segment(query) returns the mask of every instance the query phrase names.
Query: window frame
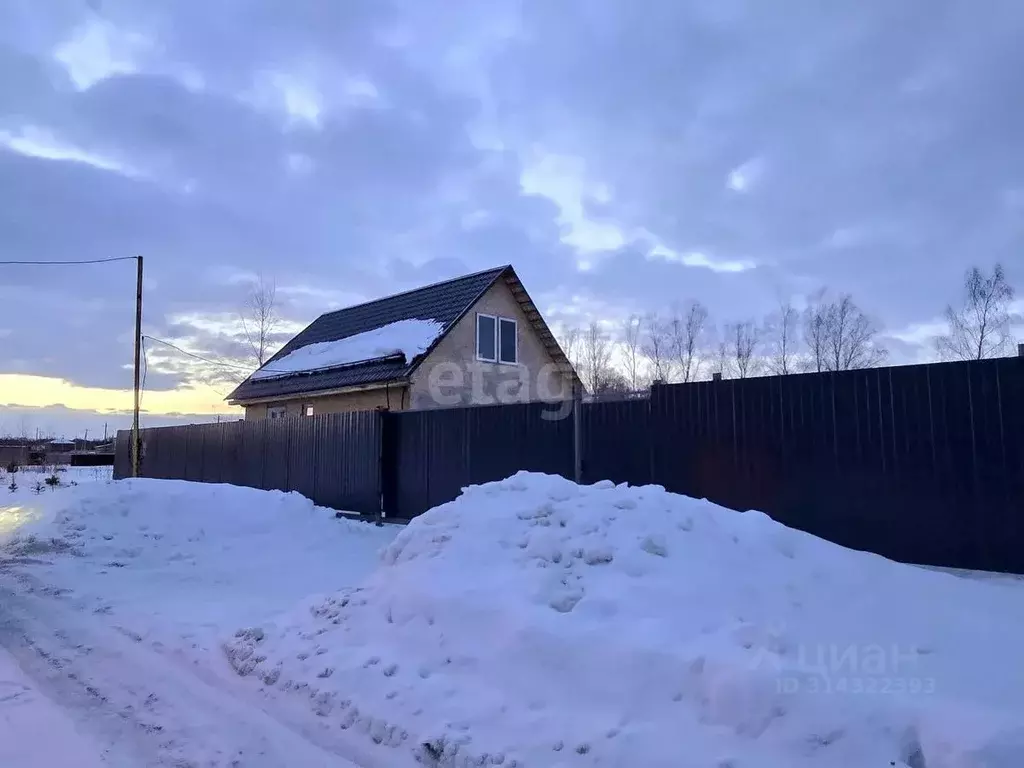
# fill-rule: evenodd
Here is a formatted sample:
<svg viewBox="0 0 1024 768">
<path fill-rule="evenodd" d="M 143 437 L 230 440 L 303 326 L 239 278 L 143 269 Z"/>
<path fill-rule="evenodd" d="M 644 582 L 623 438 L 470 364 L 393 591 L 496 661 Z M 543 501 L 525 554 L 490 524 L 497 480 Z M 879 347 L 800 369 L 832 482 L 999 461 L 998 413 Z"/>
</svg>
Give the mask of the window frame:
<svg viewBox="0 0 1024 768">
<path fill-rule="evenodd" d="M 498 316 L 479 312 L 476 314 L 475 333 L 475 356 L 478 361 L 484 362 L 497 363 L 500 353 L 498 347 L 498 332 L 499 320 Z M 481 355 L 480 343 L 481 337 L 480 322 L 481 318 L 488 318 L 494 322 L 494 336 L 493 340 L 494 346 L 494 358 L 488 358 Z"/>
<path fill-rule="evenodd" d="M 518 354 L 518 321 L 514 318 L 498 317 L 497 324 L 497 337 L 496 341 L 497 363 L 504 365 L 519 365 Z M 510 323 L 513 329 L 514 351 L 514 360 L 511 361 L 502 359 L 502 351 L 501 338 L 502 340 L 501 327 L 502 323 Z"/>
<path fill-rule="evenodd" d="M 304 403 L 302 407 L 302 413 L 304 417 L 310 417 L 314 416 L 314 403 Z"/>
<path fill-rule="evenodd" d="M 280 406 L 267 406 L 267 419 L 279 419 L 287 417 L 287 405 L 282 405 Z"/>
</svg>

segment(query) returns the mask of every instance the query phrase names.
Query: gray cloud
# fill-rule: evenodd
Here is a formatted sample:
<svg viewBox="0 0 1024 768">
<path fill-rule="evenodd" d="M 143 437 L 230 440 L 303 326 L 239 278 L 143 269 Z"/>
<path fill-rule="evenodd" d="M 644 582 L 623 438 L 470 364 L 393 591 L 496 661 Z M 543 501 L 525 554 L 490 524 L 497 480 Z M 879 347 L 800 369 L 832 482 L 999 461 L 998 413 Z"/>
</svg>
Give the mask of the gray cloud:
<svg viewBox="0 0 1024 768">
<path fill-rule="evenodd" d="M 287 317 L 301 324 L 330 307 L 497 264 L 513 262 L 553 319 L 655 309 L 697 297 L 722 321 L 767 313 L 780 295 L 807 292 L 822 284 L 848 292 L 891 329 L 932 320 L 956 294 L 962 270 L 1002 259 L 1019 286 L 1023 281 L 1024 113 L 1018 94 L 1024 12 L 1016 2 L 793 3 L 783 12 L 752 0 L 471 3 L 356 2 L 352 3 L 56 1 L 52 3 L 10 2 L 0 7 L 0 219 L 4 257 L 49 259 L 147 255 L 146 332 L 215 359 L 245 356 L 239 337 L 201 320 L 238 312 L 247 274 L 276 278 Z M 103 388 L 128 385 L 133 275 L 130 263 L 76 270 L 0 268 L 1 373 L 41 373 Z M 224 384 L 231 378 L 168 353 L 152 369 L 147 385 L 167 389 L 188 381 Z M 913 345 L 893 338 L 893 358 L 913 359 Z"/>
<path fill-rule="evenodd" d="M 942 306 L 969 260 L 1019 262 L 1022 228 L 1004 202 L 1006 190 L 1020 188 L 1024 173 L 1021 146 L 1024 118 L 1014 74 L 1024 66 L 1019 40 L 1024 12 L 1016 2 L 997 2 L 980 6 L 954 2 L 793 4 L 785 12 L 757 2 L 613 4 L 527 2 L 522 43 L 509 47 L 493 82 L 515 134 L 584 156 L 595 175 L 614 189 L 615 203 L 604 207 L 628 222 L 653 230 L 675 247 L 779 265 L 785 272 L 852 290 L 893 323 L 905 323 Z M 763 167 L 745 191 L 728 188 L 729 175 L 754 160 Z"/>
</svg>

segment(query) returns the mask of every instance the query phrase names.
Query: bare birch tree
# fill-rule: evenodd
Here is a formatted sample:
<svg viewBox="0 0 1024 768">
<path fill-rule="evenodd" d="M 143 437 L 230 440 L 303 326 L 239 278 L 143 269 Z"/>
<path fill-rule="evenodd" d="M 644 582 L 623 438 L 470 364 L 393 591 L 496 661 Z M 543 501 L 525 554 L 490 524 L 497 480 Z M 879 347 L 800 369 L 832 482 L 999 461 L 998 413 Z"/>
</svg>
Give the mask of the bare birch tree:
<svg viewBox="0 0 1024 768">
<path fill-rule="evenodd" d="M 605 383 L 609 376 L 612 349 L 607 335 L 596 321 L 592 321 L 582 338 L 582 378 L 589 392 L 593 394 L 599 393 L 605 389 Z"/>
<path fill-rule="evenodd" d="M 733 374 L 730 346 L 724 338 L 720 338 L 715 345 L 713 350 L 712 365 L 712 379 L 716 373 L 723 379 L 731 378 Z"/>
<path fill-rule="evenodd" d="M 730 360 L 738 378 L 744 379 L 756 374 L 761 366 L 757 353 L 759 349 L 761 340 L 761 330 L 754 321 L 745 321 L 726 326 L 726 341 Z"/>
<path fill-rule="evenodd" d="M 699 301 L 690 301 L 684 310 L 674 310 L 667 323 L 671 351 L 679 370 L 679 375 L 683 382 L 695 381 L 698 377 L 701 364 L 700 352 L 705 333 L 705 328 L 708 318 L 708 311 Z"/>
<path fill-rule="evenodd" d="M 948 304 L 945 311 L 945 318 L 949 326 L 948 334 L 936 338 L 936 346 L 940 355 L 946 360 L 975 360 L 1012 354 L 1014 340 L 1011 331 L 1012 317 L 1010 307 L 1016 291 L 1008 284 L 1002 265 L 996 264 L 991 275 L 987 275 L 977 267 L 973 267 L 965 273 L 963 303 L 959 310 Z"/>
<path fill-rule="evenodd" d="M 656 314 L 650 313 L 644 320 L 644 331 L 641 346 L 642 355 L 649 361 L 653 378 L 664 382 L 668 382 L 672 379 L 673 369 L 671 337 L 667 323 Z"/>
<path fill-rule="evenodd" d="M 260 275 L 253 285 L 240 316 L 244 332 L 253 358 L 258 366 L 262 366 L 270 356 L 273 335 L 280 324 L 280 319 L 276 297 L 276 285 L 272 282 L 267 282 Z"/>
<path fill-rule="evenodd" d="M 768 367 L 771 373 L 778 375 L 789 375 L 795 371 L 798 351 L 798 330 L 799 314 L 790 301 L 787 299 L 781 302 L 777 311 L 768 316 L 764 325 L 764 330 L 767 337 L 767 347 Z"/>
<path fill-rule="evenodd" d="M 812 371 L 819 372 L 826 370 L 828 325 L 829 321 L 829 305 L 825 299 L 827 289 L 823 288 L 808 298 L 808 304 L 803 313 L 803 330 L 804 340 L 808 353 L 807 368 Z"/>
<path fill-rule="evenodd" d="M 860 310 L 849 294 L 844 294 L 835 301 L 824 305 L 824 362 L 826 370 L 841 371 L 873 367 L 881 363 L 887 357 L 887 351 L 879 346 L 874 339 L 879 331 L 874 322 Z"/>
<path fill-rule="evenodd" d="M 563 351 L 573 368 L 578 372 L 581 367 L 581 359 L 582 335 L 579 328 L 578 327 L 567 328 L 560 334 L 561 338 L 559 340 Z"/>
<path fill-rule="evenodd" d="M 631 315 L 623 322 L 622 333 L 622 344 L 624 364 L 627 384 L 631 390 L 636 391 L 641 389 L 644 385 L 644 375 L 643 354 L 641 350 L 642 321 L 637 315 Z"/>
</svg>

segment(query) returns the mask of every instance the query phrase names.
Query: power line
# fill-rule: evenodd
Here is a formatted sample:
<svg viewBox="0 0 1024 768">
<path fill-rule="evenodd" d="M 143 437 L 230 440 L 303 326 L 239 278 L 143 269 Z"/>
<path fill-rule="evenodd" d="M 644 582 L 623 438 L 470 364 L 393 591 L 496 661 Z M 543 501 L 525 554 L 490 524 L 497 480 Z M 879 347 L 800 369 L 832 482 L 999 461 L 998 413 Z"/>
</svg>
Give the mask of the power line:
<svg viewBox="0 0 1024 768">
<path fill-rule="evenodd" d="M 146 380 L 148 372 L 148 356 L 145 344 L 145 337 L 143 337 L 141 346 L 143 359 L 143 364 L 142 379 L 140 389 L 139 403 L 140 413 L 142 409 L 142 403 L 145 392 Z"/>
<path fill-rule="evenodd" d="M 251 374 L 254 369 L 250 366 L 246 366 L 220 361 L 213 360 L 198 354 L 187 351 L 170 342 L 150 336 L 145 336 L 144 338 L 157 342 L 177 351 L 182 354 L 212 365 L 246 371 Z M 274 371 L 271 369 L 262 369 L 268 372 L 288 373 L 285 371 Z"/>
<path fill-rule="evenodd" d="M 46 266 L 58 266 L 83 265 L 116 262 L 128 260 L 134 260 L 140 257 L 136 256 L 125 256 L 121 257 L 114 257 L 83 260 L 64 260 L 52 261 L 30 260 L 6 260 L 0 261 L 0 265 L 23 265 Z"/>
<path fill-rule="evenodd" d="M 224 363 L 219 363 L 186 351 L 177 346 L 163 340 L 152 337 L 143 335 L 142 351 L 144 359 L 143 364 L 142 382 L 140 394 L 140 408 L 143 394 L 145 393 L 145 384 L 148 371 L 148 351 L 145 344 L 145 340 L 155 341 L 172 348 L 181 353 L 215 365 L 228 365 Z M 228 397 L 218 389 L 207 382 L 207 385 L 222 397 Z"/>
</svg>

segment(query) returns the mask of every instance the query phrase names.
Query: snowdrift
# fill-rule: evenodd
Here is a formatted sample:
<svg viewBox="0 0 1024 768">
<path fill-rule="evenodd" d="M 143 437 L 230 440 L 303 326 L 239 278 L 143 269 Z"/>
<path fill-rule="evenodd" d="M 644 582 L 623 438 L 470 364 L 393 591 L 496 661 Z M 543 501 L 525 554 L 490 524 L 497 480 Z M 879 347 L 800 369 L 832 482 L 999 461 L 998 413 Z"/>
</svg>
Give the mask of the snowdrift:
<svg viewBox="0 0 1024 768">
<path fill-rule="evenodd" d="M 53 581 L 96 604 L 95 610 L 131 621 L 140 634 L 155 626 L 165 629 L 180 627 L 192 633 L 206 626 L 220 634 L 231 631 L 241 621 L 260 619 L 284 609 L 315 590 L 336 589 L 359 582 L 373 570 L 379 549 L 393 538 L 393 530 L 343 519 L 299 494 L 169 480 L 133 479 L 61 489 L 54 493 L 26 494 L 16 503 L 18 526 L 0 537 L 0 566 L 5 558 L 32 562 Z"/>
<path fill-rule="evenodd" d="M 777 524 L 759 512 L 737 513 L 653 487 L 578 486 L 559 477 L 522 473 L 506 480 L 475 487 L 415 520 L 384 550 L 378 570 L 359 587 L 312 599 L 274 623 L 241 629 L 224 646 L 237 673 L 257 680 L 272 697 L 305 702 L 326 726 L 364 734 L 381 747 L 413 752 L 424 765 L 822 767 L 1017 768 L 1024 764 L 1024 601 L 1019 587 L 969 581 L 842 548 Z"/>
</svg>

